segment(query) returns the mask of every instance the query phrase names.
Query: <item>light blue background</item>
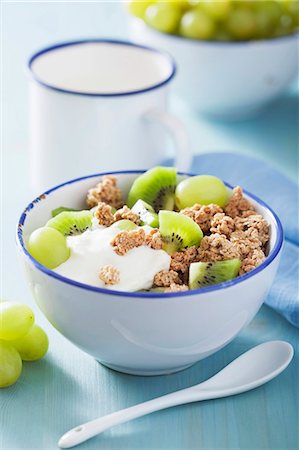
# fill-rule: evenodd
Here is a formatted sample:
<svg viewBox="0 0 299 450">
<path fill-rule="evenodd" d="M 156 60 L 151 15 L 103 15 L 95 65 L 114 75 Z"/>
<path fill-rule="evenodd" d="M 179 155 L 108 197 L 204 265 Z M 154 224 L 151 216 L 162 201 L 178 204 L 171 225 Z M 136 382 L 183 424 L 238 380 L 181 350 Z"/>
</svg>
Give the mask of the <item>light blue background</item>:
<svg viewBox="0 0 299 450">
<path fill-rule="evenodd" d="M 2 248 L 1 284 L 2 296 L 26 302 L 34 308 L 38 320 L 48 332 L 50 339 L 50 349 L 46 358 L 40 362 L 25 364 L 21 379 L 13 388 L 0 391 L 0 449 L 55 449 L 60 434 L 79 423 L 107 413 L 201 381 L 214 373 L 242 352 L 256 344 L 271 339 L 287 339 L 298 349 L 298 331 L 270 309 L 264 306 L 255 319 L 236 340 L 223 350 L 182 373 L 163 377 L 145 378 L 122 375 L 104 368 L 64 339 L 45 321 L 32 301 L 18 262 L 14 242 L 14 227 L 21 210 L 32 198 L 28 169 L 28 113 L 27 82 L 24 67 L 28 55 L 39 48 L 57 41 L 83 37 L 126 37 L 126 20 L 119 2 L 80 3 L 64 2 L 3 2 L 2 7 L 2 80 L 3 107 L 2 124 L 2 172 L 3 224 L 1 228 Z M 80 447 L 86 449 L 181 449 L 299 449 L 298 424 L 298 356 L 291 365 L 278 379 L 255 391 L 233 398 L 184 406 L 143 418 L 115 428 Z M 237 123 L 211 122 L 191 111 L 178 98 L 172 97 L 171 108 L 185 123 L 191 136 L 193 149 L 197 152 L 230 151 L 259 156 L 268 160 L 295 180 L 298 173 L 298 135 L 299 113 L 297 87 L 296 83 L 288 92 L 257 118 Z"/>
</svg>

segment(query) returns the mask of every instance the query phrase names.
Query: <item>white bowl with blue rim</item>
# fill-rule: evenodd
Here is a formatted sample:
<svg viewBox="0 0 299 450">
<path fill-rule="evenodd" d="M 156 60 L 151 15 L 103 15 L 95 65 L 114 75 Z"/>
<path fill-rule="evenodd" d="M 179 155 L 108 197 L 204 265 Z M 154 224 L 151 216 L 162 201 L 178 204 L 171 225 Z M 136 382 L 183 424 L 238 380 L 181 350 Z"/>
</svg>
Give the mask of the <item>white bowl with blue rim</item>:
<svg viewBox="0 0 299 450">
<path fill-rule="evenodd" d="M 285 90 L 298 73 L 299 34 L 268 39 L 242 42 L 231 41 L 227 42 L 195 40 L 159 32 L 148 26 L 140 19 L 132 17 L 129 20 L 129 29 L 130 37 L 133 41 L 143 44 L 155 46 L 170 53 L 177 63 L 178 71 L 173 87 L 175 92 L 197 111 L 216 117 L 236 119 L 254 114 L 276 98 Z"/>
<path fill-rule="evenodd" d="M 235 338 L 238 334 L 255 316 L 271 286 L 278 266 L 283 240 L 283 232 L 279 217 L 262 201 L 247 192 L 246 195 L 270 225 L 270 238 L 267 258 L 263 263 L 250 272 L 227 282 L 205 288 L 175 293 L 123 292 L 91 286 L 64 277 L 38 263 L 26 250 L 26 241 L 31 232 L 46 223 L 53 209 L 60 205 L 70 205 L 76 209 L 84 208 L 87 190 L 97 184 L 104 174 L 97 174 L 69 181 L 48 191 L 30 203 L 20 217 L 17 229 L 17 244 L 25 269 L 27 280 L 37 304 L 54 327 L 71 342 L 103 364 L 118 371 L 139 375 L 149 375 L 166 374 L 184 369 L 219 350 Z M 122 191 L 125 195 L 140 171 L 124 171 L 115 173 Z"/>
</svg>

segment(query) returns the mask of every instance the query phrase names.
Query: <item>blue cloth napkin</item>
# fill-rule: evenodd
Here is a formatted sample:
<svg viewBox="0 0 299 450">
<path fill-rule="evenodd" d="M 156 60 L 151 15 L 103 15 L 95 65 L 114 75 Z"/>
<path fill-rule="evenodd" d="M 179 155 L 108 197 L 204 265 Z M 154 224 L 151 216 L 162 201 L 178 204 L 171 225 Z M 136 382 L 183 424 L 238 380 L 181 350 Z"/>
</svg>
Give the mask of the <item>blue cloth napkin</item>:
<svg viewBox="0 0 299 450">
<path fill-rule="evenodd" d="M 285 236 L 285 241 L 280 264 L 274 283 L 266 299 L 266 304 L 273 308 L 294 325 L 299 327 L 299 296 L 298 292 L 299 276 L 299 229 L 298 186 L 294 182 L 264 161 L 246 156 L 230 153 L 212 153 L 199 155 L 194 157 L 191 172 L 198 174 L 211 174 L 217 176 L 231 184 L 240 186 L 264 200 L 278 215 L 283 225 Z"/>
</svg>

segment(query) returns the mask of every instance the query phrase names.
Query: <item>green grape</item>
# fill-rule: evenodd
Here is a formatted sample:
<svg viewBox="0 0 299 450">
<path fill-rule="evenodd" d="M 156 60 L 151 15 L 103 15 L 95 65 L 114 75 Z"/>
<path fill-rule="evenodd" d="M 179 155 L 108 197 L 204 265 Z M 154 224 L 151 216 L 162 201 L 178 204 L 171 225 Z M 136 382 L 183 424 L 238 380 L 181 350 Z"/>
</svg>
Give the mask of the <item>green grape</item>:
<svg viewBox="0 0 299 450">
<path fill-rule="evenodd" d="M 234 0 L 233 2 L 236 6 L 240 6 L 245 9 L 253 10 L 255 8 L 256 4 L 264 0 Z M 269 0 L 265 0 L 267 1 Z"/>
<path fill-rule="evenodd" d="M 186 179 L 179 183 L 176 189 L 175 196 L 176 204 L 179 209 L 190 207 L 197 203 L 202 205 L 206 205 L 211 203 L 219 205 L 220 207 L 224 207 L 228 200 L 228 192 L 223 182 L 217 177 L 209 175 L 198 175 Z"/>
<path fill-rule="evenodd" d="M 295 25 L 294 22 L 293 16 L 290 14 L 283 14 L 280 18 L 280 25 L 287 30 L 291 31 Z"/>
<path fill-rule="evenodd" d="M 180 34 L 188 38 L 199 39 L 211 39 L 215 33 L 216 29 L 215 24 L 208 15 L 198 9 L 194 9 L 185 13 L 182 17 L 180 25 Z"/>
<path fill-rule="evenodd" d="M 128 11 L 133 15 L 139 18 L 144 19 L 146 9 L 149 6 L 153 3 L 153 1 L 141 0 L 131 0 L 125 4 L 127 4 Z"/>
<path fill-rule="evenodd" d="M 0 341 L 0 388 L 4 388 L 9 386 L 15 383 L 19 377 L 21 373 L 22 369 L 22 361 L 20 356 L 16 349 L 9 343 L 5 341 Z"/>
<path fill-rule="evenodd" d="M 162 0 L 157 0 L 157 3 L 165 3 L 170 7 L 177 8 L 181 10 L 182 11 L 186 10 L 190 8 L 190 4 L 189 4 L 188 0 L 166 0 L 168 1 Z M 153 3 L 152 1 L 151 3 Z"/>
<path fill-rule="evenodd" d="M 230 0 L 223 0 L 219 1 L 211 0 L 202 0 L 199 5 L 212 19 L 217 20 L 225 20 L 228 15 L 232 5 L 232 1 Z"/>
<path fill-rule="evenodd" d="M 27 248 L 30 254 L 39 262 L 45 266 L 51 269 L 56 267 L 64 262 L 68 259 L 70 255 L 70 251 L 67 245 L 66 238 L 60 232 L 53 228 L 47 227 L 43 227 L 38 229 L 37 229 L 30 235 L 28 243 Z"/>
<path fill-rule="evenodd" d="M 264 38 L 268 37 L 273 34 L 273 27 L 271 18 L 265 9 L 262 8 L 257 10 L 255 14 L 257 30 L 257 37 Z"/>
<path fill-rule="evenodd" d="M 34 315 L 31 309 L 26 305 L 18 303 L 6 301 L 0 303 L 0 339 L 7 340 L 11 340 L 16 339 L 28 333 L 34 322 Z"/>
<path fill-rule="evenodd" d="M 271 0 L 262 0 L 255 3 L 255 8 L 256 12 L 262 14 L 267 15 L 269 23 L 270 23 L 272 27 L 276 26 L 279 22 L 282 13 L 282 9 L 280 5 L 277 1 Z"/>
<path fill-rule="evenodd" d="M 146 10 L 145 15 L 145 20 L 148 25 L 152 27 L 161 32 L 172 33 L 176 31 L 178 26 L 181 14 L 179 9 L 165 3 L 156 3 L 158 4 L 153 4 L 149 6 Z"/>
<path fill-rule="evenodd" d="M 291 33 L 295 27 L 295 26 L 292 15 L 290 14 L 283 14 L 280 19 L 279 23 L 275 30 L 275 35 L 278 36 L 282 36 L 287 35 Z"/>
<path fill-rule="evenodd" d="M 283 3 L 285 3 L 285 7 L 288 13 L 290 13 L 292 16 L 295 28 L 297 26 L 299 26 L 299 0 L 287 0 Z"/>
<path fill-rule="evenodd" d="M 217 30 L 215 34 L 214 39 L 218 41 L 223 41 L 228 42 L 226 41 L 231 41 L 232 38 L 230 34 L 225 29 L 221 27 L 217 27 Z"/>
<path fill-rule="evenodd" d="M 18 339 L 14 340 L 10 342 L 20 355 L 22 360 L 27 361 L 34 361 L 39 359 L 43 357 L 46 353 L 49 345 L 48 338 L 46 334 L 43 329 L 38 326 L 39 325 L 34 324 L 26 335 Z"/>
<path fill-rule="evenodd" d="M 256 34 L 257 30 L 257 25 L 255 15 L 253 10 L 247 8 L 239 7 L 231 11 L 226 23 L 226 27 L 228 31 L 235 39 L 240 40 L 244 40 L 254 38 Z"/>
<path fill-rule="evenodd" d="M 114 228 L 118 228 L 118 229 L 123 231 L 124 230 L 128 231 L 130 230 L 137 229 L 137 225 L 133 222 L 131 220 L 125 219 L 123 219 L 116 222 L 111 226 Z"/>
</svg>

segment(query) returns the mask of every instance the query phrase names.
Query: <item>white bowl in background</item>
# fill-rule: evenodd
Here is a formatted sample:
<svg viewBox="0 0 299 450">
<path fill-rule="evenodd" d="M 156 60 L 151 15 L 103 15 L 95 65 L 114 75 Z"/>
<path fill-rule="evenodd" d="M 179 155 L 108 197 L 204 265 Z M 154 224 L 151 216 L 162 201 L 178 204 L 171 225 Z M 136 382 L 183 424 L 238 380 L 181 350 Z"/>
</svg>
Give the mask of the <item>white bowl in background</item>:
<svg viewBox="0 0 299 450">
<path fill-rule="evenodd" d="M 259 266 L 252 271 L 231 281 L 201 289 L 176 293 L 120 292 L 86 285 L 64 277 L 41 265 L 27 252 L 25 244 L 30 233 L 37 228 L 44 225 L 50 217 L 51 211 L 61 205 L 69 206 L 78 209 L 83 208 L 87 190 L 99 182 L 103 174 L 97 174 L 69 181 L 50 190 L 30 203 L 20 217 L 17 229 L 17 243 L 25 269 L 28 283 L 38 305 L 47 318 L 58 331 L 78 347 L 109 367 L 122 372 L 140 375 L 153 375 L 170 373 L 181 370 L 210 355 L 228 344 L 252 319 L 259 309 L 273 281 L 280 257 L 283 239 L 282 226 L 277 216 L 260 200 L 249 194 L 246 194 L 270 225 L 271 235 L 267 259 Z M 137 171 L 116 172 L 121 190 L 127 193 L 133 181 L 141 172 Z"/>
<path fill-rule="evenodd" d="M 140 19 L 132 17 L 129 20 L 129 30 L 130 38 L 135 42 L 153 46 L 167 51 L 172 55 L 178 66 L 177 75 L 173 85 L 173 90 L 195 110 L 217 117 L 235 119 L 252 115 L 281 94 L 298 73 L 299 38 L 297 34 L 271 39 L 242 42 L 227 42 L 194 40 L 159 32 L 149 27 Z"/>
</svg>

